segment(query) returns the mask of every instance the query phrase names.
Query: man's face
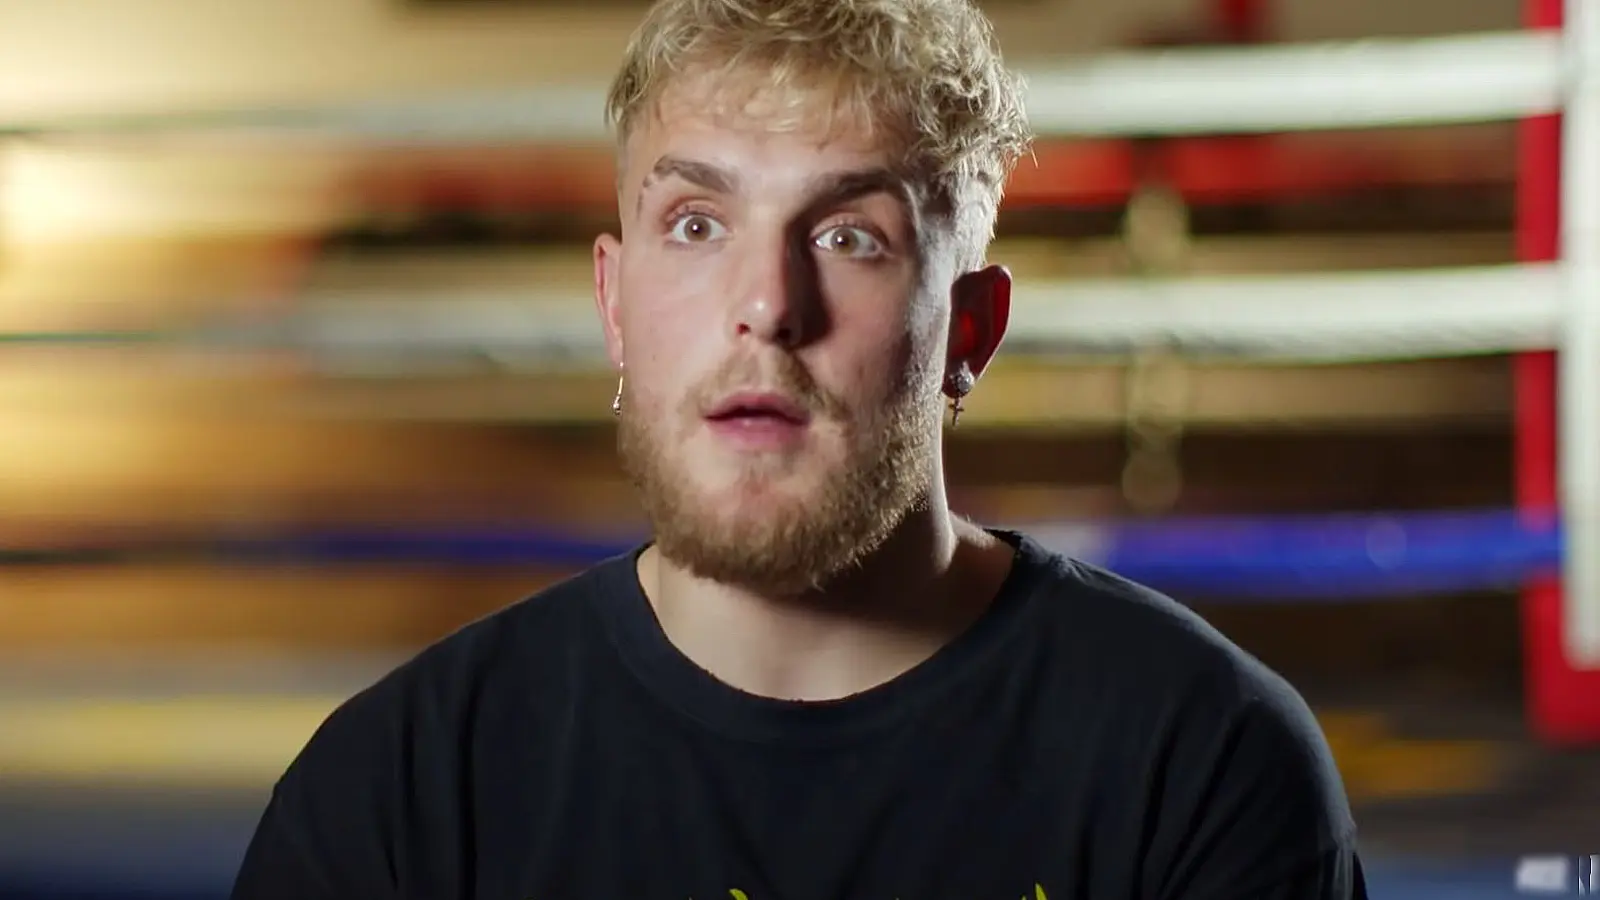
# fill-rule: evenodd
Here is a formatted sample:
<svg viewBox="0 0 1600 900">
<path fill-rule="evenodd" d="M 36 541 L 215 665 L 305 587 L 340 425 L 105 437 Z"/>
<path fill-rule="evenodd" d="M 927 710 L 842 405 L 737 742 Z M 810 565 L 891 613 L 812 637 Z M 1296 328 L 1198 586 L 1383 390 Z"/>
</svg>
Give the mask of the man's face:
<svg viewBox="0 0 1600 900">
<path fill-rule="evenodd" d="M 690 80 L 668 90 L 656 115 L 642 117 L 624 150 L 621 198 L 622 241 L 603 236 L 596 244 L 597 296 L 612 356 L 627 377 L 619 441 L 623 464 L 637 485 L 663 555 L 704 577 L 770 592 L 794 593 L 824 584 L 879 545 L 928 492 L 936 470 L 952 271 L 928 250 L 940 246 L 924 225 L 913 186 L 894 170 L 898 149 L 845 116 L 826 121 L 831 98 L 814 97 L 815 126 L 772 129 L 777 97 L 756 93 L 752 101 L 719 113 L 706 84 Z"/>
</svg>

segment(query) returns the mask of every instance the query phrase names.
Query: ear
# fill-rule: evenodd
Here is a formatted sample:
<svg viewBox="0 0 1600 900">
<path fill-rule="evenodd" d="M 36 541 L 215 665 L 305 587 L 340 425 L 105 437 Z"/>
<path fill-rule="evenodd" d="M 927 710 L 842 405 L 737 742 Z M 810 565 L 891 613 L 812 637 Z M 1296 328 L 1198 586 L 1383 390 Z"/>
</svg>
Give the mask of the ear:
<svg viewBox="0 0 1600 900">
<path fill-rule="evenodd" d="M 619 266 L 622 246 L 620 239 L 608 234 L 603 234 L 596 238 L 593 247 L 595 294 L 596 307 L 602 326 L 607 353 L 614 367 L 621 369 L 625 358 L 620 318 Z"/>
<path fill-rule="evenodd" d="M 1008 324 L 1011 300 L 1012 280 L 1009 270 L 997 265 L 991 265 L 982 269 L 964 274 L 958 278 L 952 288 L 952 304 L 946 368 L 947 375 L 959 372 L 964 366 L 974 379 L 982 374 L 1000 347 Z"/>
</svg>

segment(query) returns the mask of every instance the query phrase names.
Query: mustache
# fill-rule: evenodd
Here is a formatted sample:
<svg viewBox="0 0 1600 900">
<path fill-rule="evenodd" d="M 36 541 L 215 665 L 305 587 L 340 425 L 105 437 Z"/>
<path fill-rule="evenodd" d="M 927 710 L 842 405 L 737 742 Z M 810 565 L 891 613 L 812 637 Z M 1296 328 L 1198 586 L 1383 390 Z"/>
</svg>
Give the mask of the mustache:
<svg viewBox="0 0 1600 900">
<path fill-rule="evenodd" d="M 790 355 L 776 355 L 768 358 L 740 357 L 731 359 L 699 384 L 691 394 L 691 404 L 695 412 L 702 415 L 710 411 L 725 397 L 736 392 L 768 392 L 782 395 L 801 406 L 814 416 L 841 417 L 846 408 L 843 401 L 826 391 L 799 360 Z"/>
</svg>

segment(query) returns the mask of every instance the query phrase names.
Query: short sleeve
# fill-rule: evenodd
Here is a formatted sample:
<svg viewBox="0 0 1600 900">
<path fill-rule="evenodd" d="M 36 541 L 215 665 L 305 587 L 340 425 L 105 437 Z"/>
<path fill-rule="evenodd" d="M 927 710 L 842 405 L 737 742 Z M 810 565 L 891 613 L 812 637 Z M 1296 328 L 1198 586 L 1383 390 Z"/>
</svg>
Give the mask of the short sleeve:
<svg viewBox="0 0 1600 900">
<path fill-rule="evenodd" d="M 396 761 L 399 755 L 401 711 L 386 683 L 352 698 L 325 721 L 278 782 L 247 849 L 231 893 L 232 900 L 279 900 L 290 896 L 302 900 L 342 900 L 353 897 L 377 899 L 398 896 L 394 860 Z"/>
<path fill-rule="evenodd" d="M 1341 779 L 1318 723 L 1297 693 L 1275 676 L 1265 676 L 1233 714 L 1217 717 L 1188 716 L 1186 733 L 1175 735 L 1162 777 L 1154 835 L 1146 860 L 1147 895 L 1155 900 L 1353 900 L 1367 896 L 1356 850 L 1355 831 Z"/>
</svg>

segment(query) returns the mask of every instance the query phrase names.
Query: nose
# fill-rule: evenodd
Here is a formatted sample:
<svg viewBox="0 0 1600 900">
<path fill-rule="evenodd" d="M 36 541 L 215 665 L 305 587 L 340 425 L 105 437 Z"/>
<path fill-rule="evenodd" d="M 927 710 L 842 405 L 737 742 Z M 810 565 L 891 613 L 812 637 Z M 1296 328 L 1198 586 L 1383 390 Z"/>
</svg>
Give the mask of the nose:
<svg viewBox="0 0 1600 900">
<path fill-rule="evenodd" d="M 815 306 L 815 279 L 809 268 L 810 256 L 796 248 L 795 241 L 787 235 L 783 239 L 764 242 L 761 246 L 749 245 L 740 249 L 739 279 L 733 313 L 733 332 L 738 339 L 752 339 L 792 349 L 806 342 L 811 309 Z"/>
</svg>

